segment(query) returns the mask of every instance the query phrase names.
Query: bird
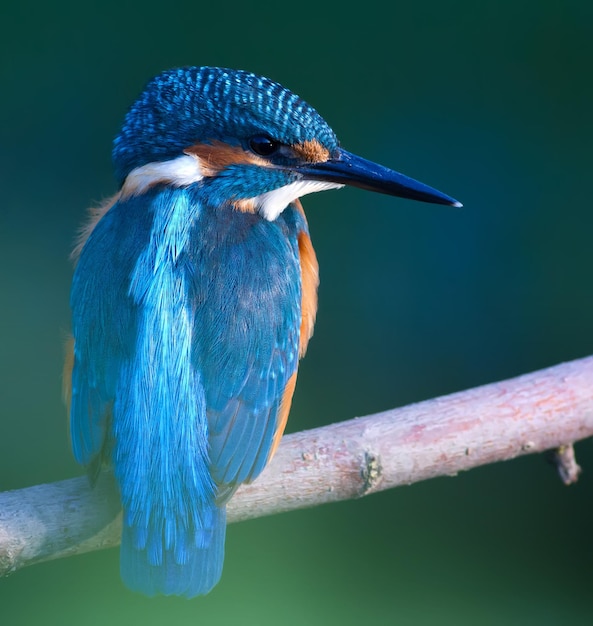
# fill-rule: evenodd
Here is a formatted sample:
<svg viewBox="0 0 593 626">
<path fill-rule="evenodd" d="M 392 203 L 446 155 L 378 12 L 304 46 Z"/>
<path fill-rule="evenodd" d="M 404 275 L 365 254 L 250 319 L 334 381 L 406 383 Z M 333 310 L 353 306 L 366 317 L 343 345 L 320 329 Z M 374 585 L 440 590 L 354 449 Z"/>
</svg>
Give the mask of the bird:
<svg viewBox="0 0 593 626">
<path fill-rule="evenodd" d="M 426 185 L 343 149 L 330 125 L 306 101 L 274 81 L 243 70 L 194 66 L 167 70 L 152 78 L 128 111 L 113 146 L 112 158 L 118 191 L 91 213 L 73 253 L 75 264 L 71 290 L 72 331 L 64 371 L 64 391 L 68 404 L 71 443 L 76 461 L 87 468 L 92 481 L 103 470 L 113 473 L 124 513 L 119 565 L 122 580 L 129 589 L 150 596 L 162 594 L 192 597 L 208 593 L 221 578 L 226 528 L 226 504 L 240 485 L 255 480 L 273 456 L 285 428 L 295 388 L 298 364 L 312 336 L 317 309 L 318 265 L 300 198 L 313 192 L 351 186 L 385 194 L 443 205 L 461 206 L 457 200 Z"/>
</svg>

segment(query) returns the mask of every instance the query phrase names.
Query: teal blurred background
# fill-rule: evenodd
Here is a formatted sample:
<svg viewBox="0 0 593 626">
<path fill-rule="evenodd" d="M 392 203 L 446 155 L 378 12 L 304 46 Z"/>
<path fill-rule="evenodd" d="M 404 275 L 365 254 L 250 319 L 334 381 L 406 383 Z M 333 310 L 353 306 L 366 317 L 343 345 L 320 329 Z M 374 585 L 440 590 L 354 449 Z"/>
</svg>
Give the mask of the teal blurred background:
<svg viewBox="0 0 593 626">
<path fill-rule="evenodd" d="M 60 391 L 62 344 L 69 325 L 68 295 L 72 269 L 67 258 L 86 207 L 115 191 L 110 162 L 111 142 L 129 105 L 152 75 L 170 66 L 210 64 L 248 69 L 278 80 L 304 97 L 331 123 L 346 148 L 431 184 L 465 202 L 461 210 L 409 202 L 349 189 L 307 197 L 304 203 L 321 266 L 320 312 L 315 336 L 301 370 L 289 430 L 301 430 L 487 383 L 593 353 L 593 263 L 591 189 L 593 130 L 593 5 L 589 1 L 480 3 L 461 1 L 281 3 L 97 2 L 5 3 L 0 11 L 0 269 L 1 291 L 0 322 L 0 491 L 63 479 L 82 473 L 71 457 Z M 566 489 L 541 457 L 533 456 L 344 503 L 230 526 L 224 579 L 211 595 L 190 601 L 172 598 L 146 599 L 126 591 L 119 581 L 117 549 L 30 567 L 0 582 L 1 625 L 197 624 L 280 625 L 374 624 L 529 625 L 593 623 L 593 447 L 590 441 L 576 446 L 584 473 L 578 485 Z"/>
</svg>

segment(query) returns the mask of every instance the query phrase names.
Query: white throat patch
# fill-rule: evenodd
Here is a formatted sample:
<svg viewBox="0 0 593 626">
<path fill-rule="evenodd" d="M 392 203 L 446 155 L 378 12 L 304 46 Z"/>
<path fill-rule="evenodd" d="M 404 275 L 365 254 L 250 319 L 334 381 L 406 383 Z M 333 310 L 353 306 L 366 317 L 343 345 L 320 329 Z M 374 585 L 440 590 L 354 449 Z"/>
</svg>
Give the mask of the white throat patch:
<svg viewBox="0 0 593 626">
<path fill-rule="evenodd" d="M 344 185 L 335 183 L 320 181 L 310 181 L 304 180 L 294 182 L 274 190 L 259 195 L 251 199 L 262 216 L 269 221 L 275 221 L 288 205 L 304 195 L 325 190 L 342 188 Z"/>
</svg>

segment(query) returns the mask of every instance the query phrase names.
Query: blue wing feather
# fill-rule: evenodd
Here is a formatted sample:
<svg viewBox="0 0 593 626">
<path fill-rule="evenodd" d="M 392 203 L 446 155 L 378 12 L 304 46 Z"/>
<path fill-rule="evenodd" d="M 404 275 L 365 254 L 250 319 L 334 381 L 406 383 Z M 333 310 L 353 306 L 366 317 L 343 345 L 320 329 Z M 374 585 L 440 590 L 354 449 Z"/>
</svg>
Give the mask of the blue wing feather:
<svg viewBox="0 0 593 626">
<path fill-rule="evenodd" d="M 75 348 L 72 381 L 71 430 L 76 459 L 87 465 L 108 449 L 120 488 L 124 517 L 121 556 L 122 577 L 128 586 L 148 594 L 171 593 L 191 596 L 209 591 L 220 577 L 224 548 L 225 508 L 220 506 L 241 482 L 254 478 L 264 467 L 272 448 L 280 403 L 289 378 L 296 371 L 299 339 L 301 281 L 298 253 L 298 233 L 306 227 L 300 213 L 291 207 L 272 223 L 256 215 L 208 207 L 195 189 L 156 188 L 141 196 L 117 202 L 98 223 L 82 251 L 73 282 L 72 301 Z"/>
</svg>

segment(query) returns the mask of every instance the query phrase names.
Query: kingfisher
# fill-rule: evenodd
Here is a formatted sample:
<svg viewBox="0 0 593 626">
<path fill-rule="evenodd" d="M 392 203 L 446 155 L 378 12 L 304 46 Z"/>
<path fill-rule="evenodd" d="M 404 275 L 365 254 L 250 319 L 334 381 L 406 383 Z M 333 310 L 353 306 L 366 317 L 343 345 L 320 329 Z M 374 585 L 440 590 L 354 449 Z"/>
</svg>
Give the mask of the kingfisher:
<svg viewBox="0 0 593 626">
<path fill-rule="evenodd" d="M 227 503 L 240 484 L 254 480 L 272 458 L 285 428 L 297 377 L 297 367 L 312 335 L 317 309 L 318 265 L 300 199 L 304 194 L 347 186 L 438 204 L 461 206 L 455 199 L 417 181 L 344 150 L 326 121 L 306 102 L 276 82 L 245 71 L 210 67 L 188 67 L 166 71 L 152 79 L 128 112 L 112 152 L 118 192 L 92 212 L 73 254 L 76 263 L 71 292 L 72 326 L 64 377 L 74 457 L 95 477 L 104 466 L 114 473 L 123 509 L 120 567 L 123 582 L 131 589 L 150 596 L 160 594 L 192 597 L 209 592 L 220 579 L 223 562 Z"/>
</svg>

